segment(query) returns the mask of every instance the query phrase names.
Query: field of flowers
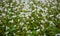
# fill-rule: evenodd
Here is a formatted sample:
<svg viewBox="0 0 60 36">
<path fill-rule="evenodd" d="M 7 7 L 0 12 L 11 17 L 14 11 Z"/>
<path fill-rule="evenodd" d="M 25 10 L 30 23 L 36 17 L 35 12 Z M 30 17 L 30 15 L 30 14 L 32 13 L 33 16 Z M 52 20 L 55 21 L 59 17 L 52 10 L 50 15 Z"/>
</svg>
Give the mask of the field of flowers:
<svg viewBox="0 0 60 36">
<path fill-rule="evenodd" d="M 55 36 L 56 34 L 60 34 L 60 0 L 0 0 L 0 36 Z"/>
</svg>

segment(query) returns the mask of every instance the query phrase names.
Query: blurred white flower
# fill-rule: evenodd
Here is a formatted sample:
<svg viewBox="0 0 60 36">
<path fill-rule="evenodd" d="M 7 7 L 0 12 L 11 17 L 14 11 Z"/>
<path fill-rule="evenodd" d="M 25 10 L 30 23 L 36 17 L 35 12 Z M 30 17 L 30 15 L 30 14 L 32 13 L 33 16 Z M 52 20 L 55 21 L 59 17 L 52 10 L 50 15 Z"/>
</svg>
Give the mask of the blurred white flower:
<svg viewBox="0 0 60 36">
<path fill-rule="evenodd" d="M 14 32 L 13 35 L 16 35 Z"/>
<path fill-rule="evenodd" d="M 55 15 L 51 15 L 48 17 L 53 17 Z"/>
<path fill-rule="evenodd" d="M 0 8 L 1 12 L 3 9 L 1 6 Z"/>
<path fill-rule="evenodd" d="M 13 19 L 8 22 L 12 23 L 15 22 L 13 20 Z"/>
<path fill-rule="evenodd" d="M 55 16 L 58 18 L 60 18 L 60 13 Z"/>
<path fill-rule="evenodd" d="M 8 28 L 10 27 L 6 26 L 6 30 L 10 29 Z"/>
<path fill-rule="evenodd" d="M 2 16 L 6 16 L 6 14 L 4 13 L 2 13 Z"/>
<path fill-rule="evenodd" d="M 10 5 L 8 3 L 4 5 L 7 7 Z"/>
<path fill-rule="evenodd" d="M 40 29 L 35 30 L 38 32 L 40 32 Z"/>
<path fill-rule="evenodd" d="M 41 24 L 42 30 L 43 31 L 44 30 L 44 26 L 42 25 Z"/>
<path fill-rule="evenodd" d="M 41 23 L 45 23 L 45 21 L 43 20 L 41 20 Z"/>
<path fill-rule="evenodd" d="M 27 33 L 32 33 L 31 30 L 28 30 Z"/>
<path fill-rule="evenodd" d="M 21 29 L 23 30 L 28 30 L 27 27 L 28 26 L 26 26 Z"/>
<path fill-rule="evenodd" d="M 7 32 L 9 31 L 5 32 L 6 36 L 9 32 Z"/>
<path fill-rule="evenodd" d="M 19 25 L 23 26 L 24 24 L 24 22 L 20 22 Z"/>
<path fill-rule="evenodd" d="M 14 25 L 15 28 L 17 25 Z"/>
<path fill-rule="evenodd" d="M 13 15 L 12 18 L 15 18 L 16 16 L 17 15 Z"/>
<path fill-rule="evenodd" d="M 17 4 L 20 4 L 19 1 L 20 0 L 16 0 Z"/>
</svg>

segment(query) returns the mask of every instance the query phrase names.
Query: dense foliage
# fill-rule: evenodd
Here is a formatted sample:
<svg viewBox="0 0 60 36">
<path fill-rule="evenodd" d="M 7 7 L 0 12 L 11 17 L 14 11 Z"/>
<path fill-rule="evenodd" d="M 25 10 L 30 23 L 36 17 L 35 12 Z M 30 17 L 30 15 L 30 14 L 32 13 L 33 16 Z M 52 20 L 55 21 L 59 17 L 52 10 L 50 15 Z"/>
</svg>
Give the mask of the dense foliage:
<svg viewBox="0 0 60 36">
<path fill-rule="evenodd" d="M 60 0 L 0 0 L 0 36 L 54 36 L 59 33 L 60 33 Z"/>
</svg>

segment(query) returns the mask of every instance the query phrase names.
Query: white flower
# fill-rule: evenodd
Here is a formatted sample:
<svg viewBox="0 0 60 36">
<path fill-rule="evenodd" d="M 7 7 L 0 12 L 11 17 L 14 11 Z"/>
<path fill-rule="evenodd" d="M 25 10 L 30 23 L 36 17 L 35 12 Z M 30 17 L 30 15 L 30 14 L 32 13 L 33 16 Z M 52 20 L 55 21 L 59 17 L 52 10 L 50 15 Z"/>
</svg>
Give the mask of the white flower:
<svg viewBox="0 0 60 36">
<path fill-rule="evenodd" d="M 13 15 L 12 18 L 15 18 L 16 16 L 17 15 Z"/>
<path fill-rule="evenodd" d="M 6 16 L 6 14 L 4 13 L 2 13 L 2 16 Z"/>
<path fill-rule="evenodd" d="M 0 10 L 3 10 L 2 6 L 1 8 L 0 6 Z"/>
<path fill-rule="evenodd" d="M 20 22 L 19 25 L 23 26 L 24 24 L 24 22 Z"/>
<path fill-rule="evenodd" d="M 5 10 L 6 11 L 7 11 L 6 7 Z"/>
<path fill-rule="evenodd" d="M 37 8 L 41 10 L 43 8 L 40 6 Z"/>
<path fill-rule="evenodd" d="M 34 12 L 37 10 L 35 9 L 33 10 L 31 11 Z"/>
<path fill-rule="evenodd" d="M 6 26 L 6 30 L 10 29 L 8 28 L 10 27 Z"/>
<path fill-rule="evenodd" d="M 32 33 L 29 29 L 27 32 L 28 33 Z"/>
<path fill-rule="evenodd" d="M 43 12 L 43 13 L 40 14 L 45 17 L 46 15 L 47 14 Z"/>
<path fill-rule="evenodd" d="M 8 32 L 8 31 L 4 33 L 6 34 L 10 33 Z"/>
<path fill-rule="evenodd" d="M 32 0 L 29 4 L 33 4 Z"/>
<path fill-rule="evenodd" d="M 17 35 L 15 33 L 12 34 Z"/>
<path fill-rule="evenodd" d="M 41 23 L 45 23 L 45 21 L 43 20 L 41 20 Z"/>
<path fill-rule="evenodd" d="M 20 0 L 16 0 L 17 4 L 20 4 L 19 1 Z"/>
<path fill-rule="evenodd" d="M 30 6 L 27 4 L 23 6 L 25 7 L 21 10 L 28 10 Z"/>
<path fill-rule="evenodd" d="M 21 31 L 16 31 L 19 32 Z"/>
<path fill-rule="evenodd" d="M 43 31 L 44 30 L 44 26 L 42 25 L 41 24 L 42 30 Z"/>
<path fill-rule="evenodd" d="M 31 21 L 32 20 L 35 18 L 31 17 Z"/>
<path fill-rule="evenodd" d="M 28 24 L 29 24 L 29 22 L 25 22 Z"/>
<path fill-rule="evenodd" d="M 14 25 L 15 28 L 17 25 Z"/>
<path fill-rule="evenodd" d="M 10 6 L 8 5 L 10 4 L 5 4 L 6 7 Z"/>
<path fill-rule="evenodd" d="M 6 0 L 3 0 L 3 2 L 6 2 Z"/>
<path fill-rule="evenodd" d="M 45 8 L 45 12 L 47 12 L 48 8 Z"/>
<path fill-rule="evenodd" d="M 39 29 L 35 30 L 38 32 L 41 30 Z"/>
<path fill-rule="evenodd" d="M 48 16 L 51 17 L 55 15 L 53 15 Z"/>
<path fill-rule="evenodd" d="M 55 17 L 60 18 L 60 13 Z"/>
<path fill-rule="evenodd" d="M 13 19 L 8 22 L 13 23 Z"/>
<path fill-rule="evenodd" d="M 23 29 L 28 30 L 27 27 L 28 26 L 26 26 L 21 29 L 23 30 L 25 30 Z"/>
</svg>

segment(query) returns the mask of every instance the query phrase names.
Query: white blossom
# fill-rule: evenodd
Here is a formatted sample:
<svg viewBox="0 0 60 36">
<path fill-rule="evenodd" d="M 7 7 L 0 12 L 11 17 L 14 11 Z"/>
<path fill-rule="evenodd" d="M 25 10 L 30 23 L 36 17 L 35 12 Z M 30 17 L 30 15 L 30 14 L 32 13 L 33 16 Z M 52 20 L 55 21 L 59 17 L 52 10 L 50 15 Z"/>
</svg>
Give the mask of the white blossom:
<svg viewBox="0 0 60 36">
<path fill-rule="evenodd" d="M 10 27 L 6 26 L 6 30 L 10 29 L 8 28 Z"/>
<path fill-rule="evenodd" d="M 55 17 L 60 18 L 60 13 Z"/>
<path fill-rule="evenodd" d="M 15 22 L 13 20 L 13 19 L 8 22 L 12 23 Z"/>
<path fill-rule="evenodd" d="M 3 9 L 1 6 L 0 8 L 1 12 Z"/>
<path fill-rule="evenodd" d="M 6 16 L 6 14 L 4 13 L 2 13 L 2 16 Z"/>
</svg>

